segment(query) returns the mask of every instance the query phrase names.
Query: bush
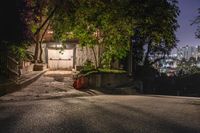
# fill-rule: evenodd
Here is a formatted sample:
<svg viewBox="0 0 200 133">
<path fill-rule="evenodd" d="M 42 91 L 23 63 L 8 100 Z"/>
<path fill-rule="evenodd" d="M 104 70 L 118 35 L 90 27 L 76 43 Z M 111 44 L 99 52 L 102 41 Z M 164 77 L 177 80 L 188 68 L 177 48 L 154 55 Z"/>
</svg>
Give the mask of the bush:
<svg viewBox="0 0 200 133">
<path fill-rule="evenodd" d="M 89 72 L 95 70 L 95 68 L 93 64 L 90 60 L 86 60 L 86 61 L 83 66 L 83 67 L 80 71 L 80 73 L 84 74 Z"/>
<path fill-rule="evenodd" d="M 102 73 L 112 73 L 119 74 L 126 73 L 126 71 L 124 70 L 111 69 L 107 69 L 103 68 L 105 69 L 99 68 L 98 71 Z"/>
<path fill-rule="evenodd" d="M 27 50 L 25 47 L 21 47 L 13 46 L 11 48 L 11 54 L 9 54 L 17 60 L 20 61 L 24 60 L 22 61 L 32 61 L 34 56 L 32 52 L 28 51 Z"/>
</svg>

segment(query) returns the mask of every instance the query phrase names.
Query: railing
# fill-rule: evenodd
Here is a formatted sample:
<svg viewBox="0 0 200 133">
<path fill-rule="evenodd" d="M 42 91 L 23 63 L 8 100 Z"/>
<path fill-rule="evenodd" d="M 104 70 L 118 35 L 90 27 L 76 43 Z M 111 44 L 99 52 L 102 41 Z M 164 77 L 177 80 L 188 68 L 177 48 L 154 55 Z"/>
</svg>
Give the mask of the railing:
<svg viewBox="0 0 200 133">
<path fill-rule="evenodd" d="M 20 71 L 19 66 L 20 65 L 18 61 L 17 61 L 13 58 L 8 56 L 7 59 L 7 67 L 8 71 L 12 73 L 18 77 L 22 76 L 21 75 Z"/>
<path fill-rule="evenodd" d="M 7 73 L 6 70 L 7 72 L 6 68 L 7 64 L 7 59 L 2 52 L 1 54 L 0 52 L 0 75 L 3 76 L 7 76 L 6 73 Z"/>
<path fill-rule="evenodd" d="M 19 65 L 19 62 L 17 61 L 13 58 L 9 56 L 6 56 L 6 54 L 2 54 L 1 52 L 0 57 L 0 74 L 10 79 L 14 79 L 14 80 L 21 76 Z"/>
</svg>

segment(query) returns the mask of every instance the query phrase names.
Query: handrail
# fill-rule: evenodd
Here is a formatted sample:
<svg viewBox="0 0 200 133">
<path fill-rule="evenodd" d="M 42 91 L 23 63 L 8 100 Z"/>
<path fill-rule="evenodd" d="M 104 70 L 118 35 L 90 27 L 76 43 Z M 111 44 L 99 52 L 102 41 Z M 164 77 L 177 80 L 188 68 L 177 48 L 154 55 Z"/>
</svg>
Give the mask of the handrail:
<svg viewBox="0 0 200 133">
<path fill-rule="evenodd" d="M 9 56 L 7 58 L 11 61 L 17 65 L 19 65 L 19 62 L 17 61 L 13 58 Z"/>
<path fill-rule="evenodd" d="M 9 71 L 18 76 L 20 76 L 20 73 L 15 71 L 15 70 L 8 68 Z"/>
<path fill-rule="evenodd" d="M 19 62 L 17 61 L 13 58 L 9 56 L 7 58 L 7 68 L 10 73 L 11 71 L 11 73 L 16 75 L 17 76 L 21 76 L 20 70 L 19 67 Z"/>
</svg>

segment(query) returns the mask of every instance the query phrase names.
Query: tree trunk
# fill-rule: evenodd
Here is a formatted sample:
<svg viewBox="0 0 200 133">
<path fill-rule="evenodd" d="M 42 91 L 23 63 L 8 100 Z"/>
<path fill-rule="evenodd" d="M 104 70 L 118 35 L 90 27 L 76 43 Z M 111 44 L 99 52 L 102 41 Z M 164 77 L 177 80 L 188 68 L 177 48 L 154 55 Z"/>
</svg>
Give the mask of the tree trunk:
<svg viewBox="0 0 200 133">
<path fill-rule="evenodd" d="M 163 55 L 163 57 L 155 59 L 154 61 L 149 64 L 152 65 L 163 59 L 165 59 L 165 55 Z"/>
<path fill-rule="evenodd" d="M 97 62 L 98 64 L 97 59 L 97 57 L 95 51 L 94 46 L 91 47 L 94 57 L 94 59 L 95 63 L 94 61 L 95 67 L 96 70 L 98 66 Z"/>
<path fill-rule="evenodd" d="M 42 54 L 43 54 L 42 43 L 40 43 L 40 50 L 39 59 L 40 63 L 43 63 Z"/>
<path fill-rule="evenodd" d="M 147 51 L 145 55 L 144 63 L 144 67 L 145 66 L 149 64 L 149 57 L 150 49 L 152 42 L 152 40 L 150 40 L 148 44 Z"/>
<path fill-rule="evenodd" d="M 101 51 L 101 44 L 99 44 L 98 47 L 98 68 L 101 64 L 101 59 L 100 61 L 101 57 L 100 59 Z"/>
<path fill-rule="evenodd" d="M 43 39 L 51 23 L 50 19 L 48 23 L 48 24 L 45 29 L 40 40 L 40 53 L 39 57 L 41 64 L 43 61 L 42 56 L 43 52 L 42 45 Z"/>
<path fill-rule="evenodd" d="M 41 31 L 40 33 L 41 29 L 40 31 L 39 29 L 37 34 L 35 34 L 36 38 L 35 42 L 36 41 L 35 51 L 34 58 L 34 62 L 37 63 L 38 63 L 39 58 L 38 60 L 39 56 L 40 45 L 40 41 Z M 39 22 L 37 26 L 40 27 L 41 27 L 42 24 L 43 26 L 42 21 L 42 17 L 40 14 L 39 18 L 40 16 Z"/>
<path fill-rule="evenodd" d="M 39 40 L 37 35 L 36 45 L 35 43 L 35 48 L 34 59 L 34 63 L 37 63 L 38 61 L 39 47 L 39 43 L 38 39 Z"/>
<path fill-rule="evenodd" d="M 55 7 L 47 18 L 43 23 L 41 22 L 42 23 L 39 27 L 34 34 L 33 39 L 36 44 L 35 46 L 34 61 L 36 64 L 38 62 L 39 50 L 39 45 L 41 49 L 40 40 L 40 34 L 42 29 L 46 24 L 53 16 L 56 11 L 57 7 Z M 40 17 L 42 17 L 41 15 Z"/>
<path fill-rule="evenodd" d="M 134 56 L 133 50 L 134 52 L 133 48 L 134 50 L 133 46 L 132 37 L 130 37 L 130 47 L 129 58 L 128 69 L 129 75 L 132 75 L 130 76 L 134 75 L 134 74 L 136 71 L 136 64 L 137 66 L 136 60 Z"/>
<path fill-rule="evenodd" d="M 100 59 L 101 51 L 101 41 L 100 43 L 101 34 L 100 30 L 97 29 L 97 35 L 96 36 L 98 49 L 97 53 L 98 57 L 97 63 L 97 67 L 100 67 L 101 65 L 101 57 Z"/>
</svg>

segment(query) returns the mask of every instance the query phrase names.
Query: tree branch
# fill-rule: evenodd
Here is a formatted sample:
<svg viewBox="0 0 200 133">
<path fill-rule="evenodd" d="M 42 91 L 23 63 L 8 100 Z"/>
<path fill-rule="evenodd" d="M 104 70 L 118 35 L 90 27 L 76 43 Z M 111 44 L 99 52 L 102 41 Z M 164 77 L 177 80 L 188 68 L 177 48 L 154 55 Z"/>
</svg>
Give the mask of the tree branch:
<svg viewBox="0 0 200 133">
<path fill-rule="evenodd" d="M 44 37 L 51 23 L 51 20 L 49 20 L 49 22 L 46 27 L 41 37 L 40 42 L 41 44 L 42 42 Z"/>
<path fill-rule="evenodd" d="M 36 36 L 46 24 L 49 20 L 50 19 L 50 17 L 51 19 L 54 14 L 57 8 L 56 6 L 53 10 L 44 22 L 36 31 L 34 34 L 34 36 Z"/>
<path fill-rule="evenodd" d="M 165 59 L 166 56 L 164 54 L 164 56 L 156 59 L 152 62 L 149 64 L 152 65 L 159 61 L 163 59 Z"/>
<path fill-rule="evenodd" d="M 152 39 L 149 40 L 151 41 L 149 41 L 146 54 L 145 53 L 144 65 L 146 65 L 150 62 L 148 60 L 149 58 L 149 54 L 151 50 L 150 49 L 152 43 Z"/>
</svg>

